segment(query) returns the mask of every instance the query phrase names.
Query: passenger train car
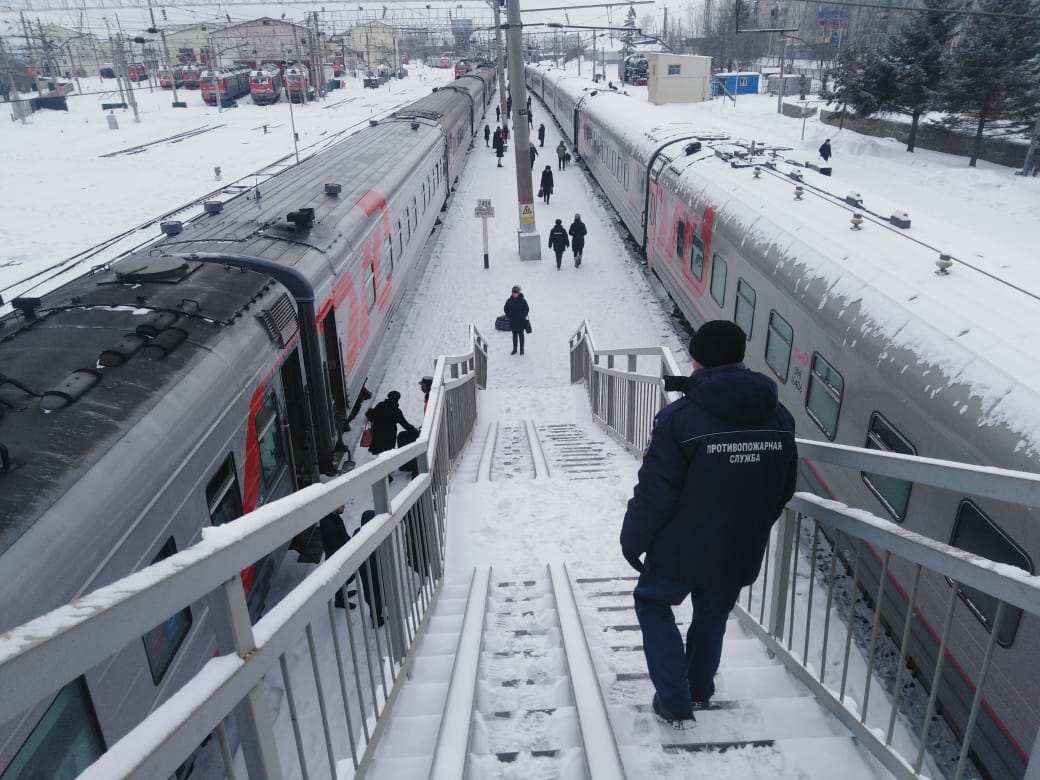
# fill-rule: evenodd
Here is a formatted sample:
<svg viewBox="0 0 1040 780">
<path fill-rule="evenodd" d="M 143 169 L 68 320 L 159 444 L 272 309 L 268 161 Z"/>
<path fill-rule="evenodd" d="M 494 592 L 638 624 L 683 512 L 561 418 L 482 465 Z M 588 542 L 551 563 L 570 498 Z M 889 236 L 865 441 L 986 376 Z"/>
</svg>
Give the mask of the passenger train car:
<svg viewBox="0 0 1040 780">
<path fill-rule="evenodd" d="M 358 131 L 327 151 L 184 224 L 164 222 L 164 237 L 148 247 L 113 261 L 41 297 L 14 299 L 14 313 L 0 320 L 0 596 L 0 634 L 198 542 L 205 526 L 220 525 L 342 468 L 347 417 L 453 184 L 494 89 L 493 71 L 485 70 L 430 94 L 388 118 Z M 0 727 L 0 777 L 72 777 L 199 670 L 217 647 L 203 602 L 172 616 L 156 615 L 156 629 L 67 687 L 52 701 Z M 254 620 L 263 610 L 277 559 L 258 561 L 242 578 Z"/>
<path fill-rule="evenodd" d="M 230 68 L 220 68 L 208 70 L 201 74 L 199 82 L 203 100 L 210 105 L 217 105 L 219 95 L 219 100 L 235 100 L 249 93 L 250 89 L 250 69 L 245 66 L 234 66 Z"/>
<path fill-rule="evenodd" d="M 650 267 L 693 327 L 719 317 L 738 322 L 748 336 L 747 364 L 777 380 L 781 400 L 795 415 L 800 436 L 850 445 L 1031 472 L 1040 472 L 1040 370 L 1034 356 L 1040 297 L 1025 284 L 1002 278 L 1001 248 L 993 237 L 923 219 L 931 229 L 918 229 L 896 205 L 881 206 L 885 197 L 835 191 L 835 181 L 775 154 L 707 132 L 660 109 L 560 71 L 527 66 L 528 89 L 542 99 L 644 253 Z M 991 630 L 999 631 L 995 663 L 985 687 L 985 704 L 973 745 L 976 761 L 991 778 L 1021 778 L 1040 720 L 1040 680 L 1035 676 L 1040 630 L 1036 620 L 1012 608 L 995 628 L 996 600 L 962 587 L 939 701 L 944 715 L 956 731 L 964 728 L 982 655 Z M 810 490 L 871 511 L 932 538 L 1034 573 L 1040 554 L 1040 519 L 1033 510 L 868 473 L 854 474 L 808 462 L 802 478 Z M 923 578 L 909 653 L 923 680 L 931 680 L 951 584 L 942 577 Z M 906 564 L 893 563 L 881 613 L 890 626 L 903 626 L 913 574 Z M 882 565 L 875 555 L 869 562 L 865 593 L 875 595 Z"/>
</svg>

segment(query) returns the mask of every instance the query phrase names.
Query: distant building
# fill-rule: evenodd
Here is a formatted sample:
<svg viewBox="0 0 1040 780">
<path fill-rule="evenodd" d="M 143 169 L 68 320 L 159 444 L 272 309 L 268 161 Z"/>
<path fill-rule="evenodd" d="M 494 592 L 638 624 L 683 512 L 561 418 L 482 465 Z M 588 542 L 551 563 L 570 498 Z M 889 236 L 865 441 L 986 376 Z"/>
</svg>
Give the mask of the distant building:
<svg viewBox="0 0 1040 780">
<path fill-rule="evenodd" d="M 208 64 L 211 45 L 211 35 L 218 27 L 215 23 L 191 25 L 175 29 L 167 28 L 165 32 L 166 46 L 170 54 L 171 64 L 194 64 L 203 65 Z"/>
<path fill-rule="evenodd" d="M 657 104 L 707 101 L 711 96 L 711 57 L 680 55 L 664 53 L 648 53 L 647 58 L 650 63 L 647 84 L 649 102 Z"/>
<path fill-rule="evenodd" d="M 363 24 L 359 24 L 345 36 L 345 45 L 356 52 L 367 67 L 374 68 L 380 65 L 386 65 L 396 70 L 400 67 L 398 34 L 394 27 L 379 21 L 372 21 Z"/>
<path fill-rule="evenodd" d="M 742 71 L 740 72 L 724 72 L 713 74 L 712 93 L 713 97 L 726 93 L 730 95 L 753 94 L 759 94 L 760 74 L 756 72 Z"/>
<path fill-rule="evenodd" d="M 43 45 L 41 45 L 44 70 L 52 76 L 65 77 L 85 76 L 99 73 L 102 61 L 111 60 L 111 50 L 92 34 L 80 32 L 56 25 L 43 25 L 42 30 Z M 57 72 L 49 73 L 52 69 Z"/>
<path fill-rule="evenodd" d="M 309 27 L 267 17 L 219 28 L 211 33 L 211 43 L 213 57 L 218 65 L 243 64 L 256 67 L 263 63 L 301 63 L 310 65 L 323 59 L 324 45 L 324 36 Z"/>
</svg>

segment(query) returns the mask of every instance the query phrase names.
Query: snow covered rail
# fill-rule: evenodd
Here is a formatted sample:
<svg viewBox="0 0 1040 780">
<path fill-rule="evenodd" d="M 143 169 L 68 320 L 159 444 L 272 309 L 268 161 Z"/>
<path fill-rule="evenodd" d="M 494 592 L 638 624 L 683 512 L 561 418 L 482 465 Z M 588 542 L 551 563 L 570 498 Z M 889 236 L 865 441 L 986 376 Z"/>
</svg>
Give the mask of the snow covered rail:
<svg viewBox="0 0 1040 780">
<path fill-rule="evenodd" d="M 481 334 L 470 326 L 468 353 L 438 358 L 420 440 L 323 484 L 313 485 L 222 526 L 206 529 L 200 543 L 0 636 L 0 724 L 37 718 L 64 686 L 123 652 L 140 648 L 142 638 L 169 616 L 193 606 L 196 630 L 215 636 L 220 653 L 199 669 L 183 669 L 168 699 L 127 734 L 108 735 L 113 741 L 97 761 L 82 769 L 81 778 L 169 777 L 192 760 L 202 743 L 214 733 L 224 755 L 224 774 L 235 776 L 232 754 L 237 740 L 248 777 L 271 778 L 288 774 L 341 776 L 357 769 L 381 730 L 379 718 L 398 693 L 443 582 L 447 482 L 450 470 L 475 423 L 477 386 L 486 373 L 486 348 Z M 341 548 L 297 584 L 255 624 L 251 624 L 240 573 L 343 504 L 375 509 L 375 517 Z M 420 474 L 393 497 L 388 483 L 391 473 L 416 458 Z M 298 711 L 316 703 L 321 714 L 298 719 Z M 267 694 L 270 687 L 281 689 L 285 696 Z M 234 714 L 234 729 L 225 727 Z"/>
<path fill-rule="evenodd" d="M 826 492 L 823 473 L 831 483 L 881 485 L 889 491 L 945 491 L 957 524 L 936 517 L 934 533 L 951 544 L 918 534 L 871 513 L 807 492 L 797 492 L 774 531 L 761 576 L 737 604 L 744 623 L 896 778 L 923 777 L 925 750 L 938 712 L 946 721 L 960 750 L 945 761 L 950 776 L 979 775 L 969 764 L 973 757 L 1002 776 L 1040 780 L 1040 715 L 1035 706 L 1035 692 L 1024 691 L 1014 680 L 1040 680 L 1040 660 L 1031 649 L 1040 615 L 1040 577 L 1031 575 L 1032 564 L 970 500 L 979 496 L 1034 510 L 1040 508 L 1040 475 L 807 440 L 797 439 L 805 480 Z M 642 451 L 658 409 L 679 396 L 668 392 L 666 377 L 681 373 L 669 350 L 662 348 L 596 350 L 587 321 L 570 338 L 571 382 L 584 381 L 594 417 L 633 451 Z"/>
</svg>

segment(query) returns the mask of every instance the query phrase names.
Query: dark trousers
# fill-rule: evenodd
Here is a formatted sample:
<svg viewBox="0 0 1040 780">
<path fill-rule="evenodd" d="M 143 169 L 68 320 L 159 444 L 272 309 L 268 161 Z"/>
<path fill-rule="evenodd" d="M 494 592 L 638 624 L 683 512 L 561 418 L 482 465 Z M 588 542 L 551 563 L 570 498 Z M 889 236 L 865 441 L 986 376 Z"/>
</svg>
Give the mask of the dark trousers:
<svg viewBox="0 0 1040 780">
<path fill-rule="evenodd" d="M 524 349 L 525 334 L 522 328 L 520 330 L 512 329 L 512 336 L 513 352 L 516 352 L 519 346 L 519 352 L 523 355 Z"/>
<path fill-rule="evenodd" d="M 556 256 L 556 265 L 559 270 L 562 266 L 562 257 L 564 252 L 564 248 L 554 248 L 554 252 Z"/>
<path fill-rule="evenodd" d="M 642 573 L 634 591 L 635 610 L 643 636 L 643 644 L 649 675 L 664 708 L 675 713 L 690 712 L 691 701 L 707 702 L 715 692 L 714 678 L 720 662 L 727 618 L 739 595 L 739 589 L 721 592 L 690 587 L 655 574 L 648 567 Z M 688 595 L 692 598 L 693 614 L 684 645 L 671 608 L 680 604 Z"/>
</svg>

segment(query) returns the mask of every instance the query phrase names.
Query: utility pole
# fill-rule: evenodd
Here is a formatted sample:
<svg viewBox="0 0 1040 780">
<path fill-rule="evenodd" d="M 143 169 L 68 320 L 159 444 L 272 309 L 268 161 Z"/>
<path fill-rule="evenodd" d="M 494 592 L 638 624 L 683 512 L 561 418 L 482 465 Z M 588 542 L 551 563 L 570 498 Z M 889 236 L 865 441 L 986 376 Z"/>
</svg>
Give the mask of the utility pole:
<svg viewBox="0 0 1040 780">
<path fill-rule="evenodd" d="M 780 70 L 778 89 L 777 106 L 777 113 L 782 115 L 782 102 L 786 85 L 784 68 L 787 40 L 781 33 L 780 38 L 780 58 L 779 62 Z"/>
<path fill-rule="evenodd" d="M 500 115 L 508 121 L 506 97 L 505 70 L 504 52 L 503 47 L 499 0 L 490 0 L 493 7 L 494 22 L 496 39 L 497 63 L 499 87 L 499 101 Z"/>
<path fill-rule="evenodd" d="M 1028 176 L 1034 160 L 1038 152 L 1038 144 L 1040 144 L 1040 115 L 1038 117 L 1029 145 L 1025 160 L 1023 166 L 1017 175 Z"/>
<path fill-rule="evenodd" d="M 134 115 L 134 122 L 139 123 L 140 119 L 134 91 L 130 83 L 128 67 L 126 60 L 125 46 L 123 36 L 119 32 L 116 39 L 117 43 L 116 52 L 118 56 L 118 63 L 114 63 L 116 69 L 117 79 L 120 75 L 127 81 L 127 99 Z"/>
<path fill-rule="evenodd" d="M 510 90 L 516 89 L 518 94 L 513 96 L 513 137 L 520 223 L 518 234 L 519 251 L 521 260 L 539 260 L 541 256 L 541 240 L 536 228 L 533 195 L 532 174 L 529 151 L 530 141 L 526 106 L 527 96 L 524 75 L 522 28 L 519 5 L 519 0 L 507 0 L 508 28 L 507 40 L 510 77 Z"/>
<path fill-rule="evenodd" d="M 177 107 L 178 99 L 176 88 L 176 78 L 174 74 L 174 69 L 170 57 L 164 30 L 157 29 L 151 0 L 149 0 L 148 6 L 151 18 L 152 26 L 148 31 L 151 35 L 158 31 L 160 35 L 163 47 L 163 54 L 165 61 L 165 67 L 169 69 L 171 73 L 172 90 L 174 107 Z"/>
</svg>

